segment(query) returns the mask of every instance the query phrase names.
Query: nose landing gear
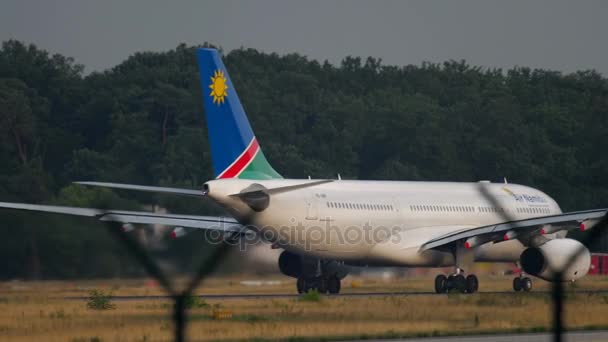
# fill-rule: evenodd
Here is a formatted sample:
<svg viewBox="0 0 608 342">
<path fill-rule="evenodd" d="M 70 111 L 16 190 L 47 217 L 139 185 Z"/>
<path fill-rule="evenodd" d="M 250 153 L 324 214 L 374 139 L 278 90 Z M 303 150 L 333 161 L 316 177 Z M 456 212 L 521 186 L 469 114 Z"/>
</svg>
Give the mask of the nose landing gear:
<svg viewBox="0 0 608 342">
<path fill-rule="evenodd" d="M 530 292 L 532 288 L 532 281 L 529 277 L 525 277 L 521 274 L 520 276 L 513 279 L 513 288 L 515 292 L 519 292 L 521 291 L 526 292 Z"/>
<path fill-rule="evenodd" d="M 521 266 L 519 262 L 516 262 L 515 265 L 519 270 L 519 276 L 513 279 L 513 289 L 516 293 L 521 291 L 526 292 L 530 292 L 532 289 L 533 284 L 531 279 L 525 275 Z"/>
</svg>

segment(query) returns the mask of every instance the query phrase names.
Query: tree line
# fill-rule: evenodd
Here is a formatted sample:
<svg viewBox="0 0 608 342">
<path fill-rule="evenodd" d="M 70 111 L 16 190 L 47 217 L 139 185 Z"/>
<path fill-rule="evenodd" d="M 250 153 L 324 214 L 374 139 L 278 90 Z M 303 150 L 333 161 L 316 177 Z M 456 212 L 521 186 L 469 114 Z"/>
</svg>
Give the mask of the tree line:
<svg viewBox="0 0 608 342">
<path fill-rule="evenodd" d="M 608 207 L 608 155 L 605 151 L 608 123 L 608 80 L 593 70 L 565 74 L 556 71 L 518 67 L 507 70 L 482 68 L 460 61 L 401 66 L 385 65 L 377 58 L 345 57 L 338 65 L 313 60 L 298 54 L 277 55 L 243 47 L 224 54 L 224 61 L 267 158 L 279 173 L 290 178 L 335 178 L 338 173 L 344 178 L 359 179 L 462 181 L 494 180 L 525 184 L 542 189 L 562 204 L 562 211 Z M 205 202 L 198 203 L 180 198 L 81 188 L 70 183 L 78 179 L 197 188 L 212 176 L 194 46 L 182 44 L 166 52 L 138 52 L 111 69 L 85 74 L 85 69 L 72 58 L 48 52 L 20 41 L 11 40 L 2 43 L 0 62 L 0 200 L 142 210 L 143 206 L 157 203 L 173 211 L 185 213 L 215 213 L 218 209 Z M 0 211 L 1 278 L 60 278 L 139 275 L 141 271 L 129 258 L 125 250 L 98 225 L 88 220 Z M 200 248 L 200 238 L 164 243 L 156 250 L 179 260 L 190 260 L 192 251 Z"/>
</svg>

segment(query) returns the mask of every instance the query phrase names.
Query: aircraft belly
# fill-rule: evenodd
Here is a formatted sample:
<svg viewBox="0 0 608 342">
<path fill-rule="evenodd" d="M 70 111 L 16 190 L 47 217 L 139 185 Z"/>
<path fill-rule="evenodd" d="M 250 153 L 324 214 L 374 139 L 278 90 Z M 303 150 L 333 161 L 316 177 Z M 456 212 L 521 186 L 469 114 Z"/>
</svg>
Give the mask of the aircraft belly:
<svg viewBox="0 0 608 342">
<path fill-rule="evenodd" d="M 421 228 L 406 230 L 398 232 L 385 241 L 378 243 L 371 249 L 369 254 L 366 259 L 367 263 L 371 265 L 382 265 L 420 267 L 436 267 L 449 266 L 454 264 L 454 258 L 452 254 L 441 251 L 435 250 L 420 251 L 420 247 L 424 242 L 428 241 L 431 236 L 442 232 L 444 227 Z"/>
<path fill-rule="evenodd" d="M 334 220 L 322 219 L 307 219 L 306 213 L 302 211 L 299 215 L 292 210 L 288 216 L 276 213 L 269 215 L 259 215 L 253 223 L 258 230 L 262 239 L 274 243 L 278 246 L 299 254 L 307 255 L 322 258 L 341 260 L 360 260 L 366 256 L 373 245 L 370 238 L 366 238 L 363 231 L 359 229 L 359 225 L 338 223 Z M 291 223 L 286 226 L 286 222 Z"/>
<path fill-rule="evenodd" d="M 514 262 L 519 261 L 521 255 L 526 248 L 520 241 L 515 239 L 498 243 L 489 243 L 479 246 L 475 251 L 475 261 L 480 262 Z"/>
</svg>

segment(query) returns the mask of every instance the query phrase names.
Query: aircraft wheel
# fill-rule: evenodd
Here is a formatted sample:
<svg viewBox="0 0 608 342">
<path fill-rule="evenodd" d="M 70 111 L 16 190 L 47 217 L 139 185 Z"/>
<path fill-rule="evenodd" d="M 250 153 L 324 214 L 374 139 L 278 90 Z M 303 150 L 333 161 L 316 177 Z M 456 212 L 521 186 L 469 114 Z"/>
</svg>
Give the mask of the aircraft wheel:
<svg viewBox="0 0 608 342">
<path fill-rule="evenodd" d="M 322 277 L 318 279 L 318 281 L 319 285 L 317 289 L 319 293 L 324 294 L 328 293 L 329 287 L 329 279 L 323 278 Z"/>
<path fill-rule="evenodd" d="M 479 284 L 478 279 L 475 275 L 471 274 L 466 277 L 466 292 L 469 293 L 474 293 L 478 291 Z"/>
<path fill-rule="evenodd" d="M 446 279 L 446 292 L 448 292 L 453 289 L 454 289 L 456 284 L 455 283 L 455 275 L 448 275 Z"/>
<path fill-rule="evenodd" d="M 338 277 L 332 276 L 327 279 L 327 291 L 331 294 L 337 294 L 340 292 L 341 286 L 341 281 Z"/>
<path fill-rule="evenodd" d="M 522 291 L 523 287 L 522 286 L 522 278 L 518 277 L 517 277 L 513 279 L 513 290 L 516 292 Z"/>
<path fill-rule="evenodd" d="M 454 286 L 453 288 L 457 289 L 459 292 L 464 293 L 466 292 L 466 280 L 464 276 L 460 274 L 459 274 L 455 276 L 454 277 Z"/>
<path fill-rule="evenodd" d="M 436 276 L 435 281 L 435 289 L 436 293 L 446 293 L 448 290 L 448 286 L 447 288 L 448 283 L 447 278 L 445 275 L 441 274 Z"/>
<path fill-rule="evenodd" d="M 525 277 L 521 279 L 521 286 L 522 290 L 526 292 L 530 292 L 532 288 L 532 281 L 530 278 L 526 277 Z"/>
<path fill-rule="evenodd" d="M 304 277 L 299 277 L 297 280 L 296 287 L 297 285 L 297 292 L 300 294 L 306 292 L 306 281 Z"/>
</svg>

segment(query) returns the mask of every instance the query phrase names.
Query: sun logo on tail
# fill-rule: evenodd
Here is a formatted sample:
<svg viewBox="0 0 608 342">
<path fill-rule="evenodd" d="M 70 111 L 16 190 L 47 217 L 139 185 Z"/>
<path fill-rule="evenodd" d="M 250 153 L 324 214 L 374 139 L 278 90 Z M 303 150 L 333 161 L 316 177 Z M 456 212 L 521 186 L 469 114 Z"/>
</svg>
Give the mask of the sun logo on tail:
<svg viewBox="0 0 608 342">
<path fill-rule="evenodd" d="M 224 75 L 224 72 L 220 70 L 216 70 L 211 78 L 211 84 L 208 86 L 211 90 L 210 96 L 214 97 L 213 98 L 213 103 L 217 103 L 219 105 L 225 102 L 225 98 L 228 94 L 227 93 L 228 86 L 227 85 L 227 81 Z"/>
</svg>

